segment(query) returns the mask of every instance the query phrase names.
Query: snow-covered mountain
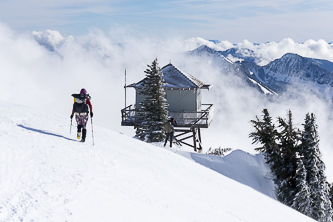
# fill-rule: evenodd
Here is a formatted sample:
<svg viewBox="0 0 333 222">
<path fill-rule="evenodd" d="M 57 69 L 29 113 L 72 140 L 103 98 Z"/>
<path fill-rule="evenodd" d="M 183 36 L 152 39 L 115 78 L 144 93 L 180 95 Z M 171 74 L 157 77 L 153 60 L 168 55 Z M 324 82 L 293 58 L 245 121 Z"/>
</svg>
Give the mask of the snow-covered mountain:
<svg viewBox="0 0 333 222">
<path fill-rule="evenodd" d="M 1 142 L 0 155 L 0 221 L 6 222 L 25 221 L 125 221 L 179 221 L 183 222 L 190 221 L 246 221 L 261 222 L 272 221 L 314 221 L 309 218 L 280 203 L 274 199 L 273 185 L 261 155 L 253 155 L 237 150 L 224 157 L 220 157 L 194 153 L 181 148 L 171 149 L 145 143 L 115 132 L 97 126 L 88 125 L 88 136 L 85 144 L 75 140 L 75 126 L 70 127 L 69 118 L 60 115 L 38 111 L 28 107 L 9 104 L 5 102 L 0 102 L 0 138 Z"/>
<path fill-rule="evenodd" d="M 271 87 L 261 80 L 261 78 L 263 75 L 263 70 L 253 61 L 257 60 L 253 57 L 251 57 L 255 55 L 249 50 L 243 50 L 240 52 L 234 49 L 230 49 L 225 51 L 218 51 L 211 48 L 205 45 L 202 45 L 196 49 L 189 52 L 188 55 L 192 56 L 203 57 L 211 62 L 213 66 L 219 68 L 221 73 L 232 73 L 242 78 L 248 85 L 257 89 L 257 90 L 266 94 L 273 95 L 277 94 L 274 90 L 275 88 Z"/>
<path fill-rule="evenodd" d="M 220 54 L 230 59 L 230 60 L 237 61 L 242 61 L 255 62 L 257 58 L 256 57 L 255 53 L 252 50 L 244 48 L 239 49 L 233 48 L 231 48 L 225 51 L 221 51 Z"/>
<path fill-rule="evenodd" d="M 260 85 L 265 88 L 264 92 L 270 91 L 280 93 L 284 91 L 290 85 L 294 86 L 298 84 L 305 84 L 309 83 L 315 85 L 333 87 L 333 63 L 329 61 L 325 60 L 303 57 L 299 55 L 291 53 L 286 54 L 280 58 L 273 61 L 264 66 L 261 66 L 256 63 L 258 59 L 253 51 L 248 49 L 240 49 L 232 48 L 225 51 L 217 51 L 204 45 L 190 52 L 190 55 L 195 56 L 208 56 L 215 59 L 213 60 L 218 66 L 222 67 L 221 72 L 232 72 L 237 75 L 243 77 L 246 81 L 251 80 L 250 85 Z"/>
<path fill-rule="evenodd" d="M 288 53 L 279 59 L 275 60 L 263 67 L 265 73 L 268 79 L 273 79 L 276 81 L 286 82 L 290 82 L 294 79 L 297 79 L 294 81 L 305 81 L 315 83 L 322 85 L 325 84 L 333 86 L 333 75 L 332 71 L 333 63 L 328 61 L 309 58 L 305 58 L 296 54 Z"/>
</svg>

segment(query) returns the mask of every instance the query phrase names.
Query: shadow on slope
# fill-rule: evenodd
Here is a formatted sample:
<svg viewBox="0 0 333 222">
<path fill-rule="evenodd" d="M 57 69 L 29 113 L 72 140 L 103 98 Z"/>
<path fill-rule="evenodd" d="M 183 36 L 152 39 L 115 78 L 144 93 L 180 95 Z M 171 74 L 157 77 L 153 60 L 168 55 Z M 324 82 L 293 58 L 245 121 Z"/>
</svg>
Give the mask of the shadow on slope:
<svg viewBox="0 0 333 222">
<path fill-rule="evenodd" d="M 191 153 L 191 157 L 194 161 L 211 169 L 223 175 L 250 187 L 270 197 L 275 199 L 275 186 L 270 174 L 270 170 L 269 166 L 265 164 L 265 160 L 261 154 L 252 155 L 241 150 L 235 150 L 228 155 L 223 157 L 211 155 L 206 155 Z"/>
<path fill-rule="evenodd" d="M 27 127 L 23 125 L 20 124 L 18 125 L 17 126 L 22 128 L 28 130 L 36 132 L 47 135 L 58 137 L 68 140 L 77 142 L 78 141 L 70 138 L 64 137 L 64 136 L 52 133 L 42 130 L 36 129 L 29 127 Z"/>
</svg>

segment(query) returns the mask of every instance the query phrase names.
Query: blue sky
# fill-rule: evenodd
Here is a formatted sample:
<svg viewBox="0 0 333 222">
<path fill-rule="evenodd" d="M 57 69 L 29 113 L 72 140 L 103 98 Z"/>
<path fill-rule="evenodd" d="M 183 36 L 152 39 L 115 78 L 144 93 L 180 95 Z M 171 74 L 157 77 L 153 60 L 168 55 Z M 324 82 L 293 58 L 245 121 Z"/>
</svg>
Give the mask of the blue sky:
<svg viewBox="0 0 333 222">
<path fill-rule="evenodd" d="M 57 30 L 67 35 L 79 35 L 86 34 L 89 30 L 97 28 L 102 30 L 106 33 L 121 29 L 134 34 L 141 34 L 155 37 L 178 36 L 187 38 L 194 37 L 200 37 L 208 39 L 227 40 L 235 43 L 245 39 L 253 42 L 278 41 L 284 38 L 291 38 L 299 42 L 311 39 L 323 39 L 331 43 L 333 32 L 329 22 L 333 20 L 333 0 L 278 0 L 256 0 L 252 1 L 240 0 L 149 0 L 142 1 L 130 0 L 59 0 L 55 1 L 33 0 L 0 0 L 0 21 L 15 30 L 22 31 L 39 31 L 50 29 Z"/>
</svg>

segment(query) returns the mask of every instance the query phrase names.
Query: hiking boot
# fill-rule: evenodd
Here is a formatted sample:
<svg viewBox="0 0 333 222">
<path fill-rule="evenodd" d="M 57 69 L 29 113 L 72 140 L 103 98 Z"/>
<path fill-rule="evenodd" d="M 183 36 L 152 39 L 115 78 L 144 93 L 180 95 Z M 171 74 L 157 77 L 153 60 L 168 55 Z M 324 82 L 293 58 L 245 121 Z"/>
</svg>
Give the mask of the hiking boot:
<svg viewBox="0 0 333 222">
<path fill-rule="evenodd" d="M 86 134 L 87 130 L 86 132 L 86 129 L 83 129 L 82 132 L 82 137 L 81 142 L 85 142 Z"/>
</svg>

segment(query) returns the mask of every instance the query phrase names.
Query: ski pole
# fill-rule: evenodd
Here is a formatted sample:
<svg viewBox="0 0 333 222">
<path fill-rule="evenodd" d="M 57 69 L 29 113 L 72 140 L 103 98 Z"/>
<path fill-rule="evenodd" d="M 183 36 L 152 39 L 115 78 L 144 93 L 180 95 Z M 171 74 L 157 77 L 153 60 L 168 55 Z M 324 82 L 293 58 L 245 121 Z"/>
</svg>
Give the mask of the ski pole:
<svg viewBox="0 0 333 222">
<path fill-rule="evenodd" d="M 71 118 L 70 125 L 70 135 L 71 133 L 72 124 L 72 120 Z"/>
<path fill-rule="evenodd" d="M 93 128 L 93 124 L 92 119 L 91 117 L 91 123 L 92 135 L 93 147 L 94 145 L 94 141 Z"/>
</svg>

